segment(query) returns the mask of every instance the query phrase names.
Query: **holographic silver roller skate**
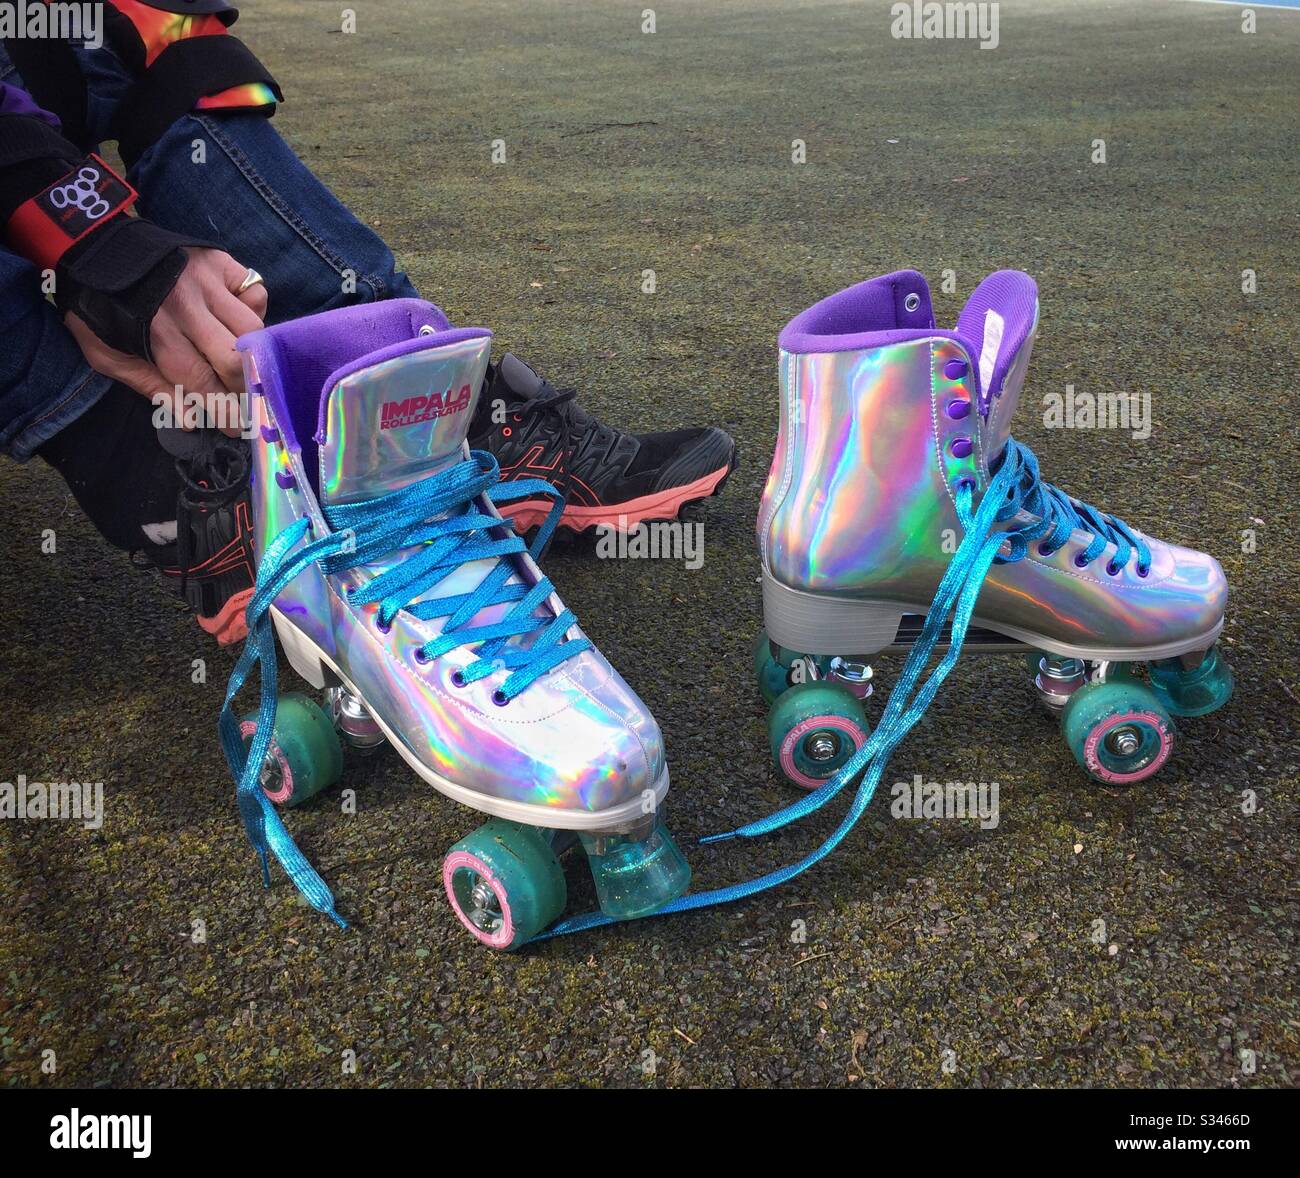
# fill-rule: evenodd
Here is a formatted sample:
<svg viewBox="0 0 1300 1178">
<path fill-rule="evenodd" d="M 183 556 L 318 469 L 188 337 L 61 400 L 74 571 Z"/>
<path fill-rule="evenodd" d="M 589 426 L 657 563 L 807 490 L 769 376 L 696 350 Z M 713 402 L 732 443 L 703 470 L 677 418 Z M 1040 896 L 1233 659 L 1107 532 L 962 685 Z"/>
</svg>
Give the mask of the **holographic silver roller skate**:
<svg viewBox="0 0 1300 1178">
<path fill-rule="evenodd" d="M 669 779 L 660 731 L 645 706 L 583 633 L 534 560 L 557 521 L 560 503 L 529 549 L 497 512 L 495 503 L 556 492 L 538 479 L 502 485 L 494 458 L 468 449 L 466 435 L 489 358 L 490 332 L 452 328 L 439 309 L 420 300 L 397 300 L 333 311 L 253 333 L 240 340 L 253 415 L 253 510 L 260 573 L 248 613 L 250 639 L 232 677 L 221 722 L 222 744 L 237 780 L 240 811 L 269 883 L 268 852 L 274 853 L 311 904 L 340 922 L 331 892 L 287 835 L 276 806 L 293 806 L 336 781 L 343 767 L 339 739 L 363 749 L 389 742 L 419 777 L 447 796 L 493 817 L 450 850 L 441 869 L 446 892 L 461 923 L 493 948 L 516 948 L 553 923 L 565 906 L 565 880 L 557 855 L 579 839 L 586 850 L 603 912 L 620 920 L 648 914 L 686 890 L 690 870 L 662 824 Z M 277 700 L 273 627 L 296 674 L 325 693 L 325 708 L 301 695 Z M 240 721 L 230 707 L 244 679 L 261 662 L 261 709 Z"/>
<path fill-rule="evenodd" d="M 835 776 L 869 740 L 863 701 L 872 692 L 870 657 L 881 651 L 941 650 L 1024 651 L 1041 700 L 1056 714 L 1077 761 L 1098 781 L 1121 786 L 1149 777 L 1169 758 L 1176 717 L 1202 716 L 1228 701 L 1232 677 L 1215 644 L 1224 621 L 1227 586 L 1219 562 L 1206 554 L 1152 538 L 1043 481 L 1033 454 L 1008 434 L 1025 375 L 1038 318 L 1037 287 L 1027 275 L 1007 270 L 993 274 L 976 289 L 952 330 L 936 329 L 926 280 L 916 271 L 900 271 L 844 290 L 811 307 L 788 324 L 780 336 L 781 412 L 779 435 L 758 521 L 766 629 L 755 646 L 755 673 L 772 709 L 768 720 L 773 757 L 790 780 L 812 790 Z M 929 702 L 906 704 L 924 661 L 908 662 L 903 702 L 885 717 L 901 736 Z M 872 756 L 891 739 L 874 740 Z"/>
</svg>

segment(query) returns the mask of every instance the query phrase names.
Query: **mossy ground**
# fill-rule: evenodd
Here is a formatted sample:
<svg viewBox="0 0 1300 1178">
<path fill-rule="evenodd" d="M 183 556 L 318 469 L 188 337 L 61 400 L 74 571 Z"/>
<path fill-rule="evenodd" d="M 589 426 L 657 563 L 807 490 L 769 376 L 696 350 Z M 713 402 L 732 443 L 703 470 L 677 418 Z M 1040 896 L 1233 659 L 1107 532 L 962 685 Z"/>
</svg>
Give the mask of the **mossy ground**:
<svg viewBox="0 0 1300 1178">
<path fill-rule="evenodd" d="M 669 561 L 597 561 L 588 545 L 553 553 L 548 569 L 597 642 L 646 699 L 666 730 L 674 781 L 669 822 L 684 846 L 790 799 L 767 763 L 763 710 L 750 681 L 750 642 L 761 619 L 752 524 L 776 430 L 775 332 L 792 313 L 846 283 L 906 265 L 956 273 L 957 293 L 935 295 L 942 322 L 989 269 L 1021 267 L 1039 280 L 1044 321 L 1016 434 L 1036 448 L 1051 478 L 1160 536 L 1213 551 L 1234 584 L 1224 640 L 1239 690 L 1220 714 L 1184 724 L 1174 760 L 1157 779 L 1126 793 L 1087 784 L 1011 658 L 965 659 L 885 778 L 999 782 L 1001 825 L 895 821 L 881 800 L 832 859 L 785 888 L 737 906 L 574 937 L 508 957 L 485 953 L 454 922 L 437 883 L 440 857 L 476 817 L 415 784 L 394 755 L 348 762 L 357 818 L 325 799 L 289 819 L 356 925 L 345 935 L 298 903 L 284 877 L 262 892 L 213 729 L 233 655 L 212 649 L 168 590 L 97 540 L 56 478 L 38 462 L 0 469 L 4 505 L 2 777 L 103 779 L 109 801 L 103 830 L 7 821 L 0 832 L 0 1071 L 9 1085 L 1292 1085 L 1300 1056 L 1296 971 L 1297 655 L 1294 90 L 1300 16 L 1259 10 L 1259 31 L 1243 35 L 1236 8 L 1191 4 L 1002 3 L 1001 46 L 892 40 L 884 2 L 790 6 L 782 0 L 656 5 L 658 32 L 640 33 L 640 6 L 567 1 L 357 5 L 359 32 L 338 34 L 335 7 L 292 0 L 249 6 L 240 26 L 291 96 L 275 125 L 350 205 L 385 235 L 423 292 L 463 323 L 483 323 L 610 420 L 647 429 L 714 421 L 737 435 L 745 465 L 704 512 L 706 564 L 696 572 Z M 1070 384 L 1082 393 L 1151 392 L 1153 433 L 1044 429 L 1040 399 Z M 698 888 L 745 878 L 797 857 L 830 829 L 826 818 L 764 840 L 691 850 Z M 576 862 L 569 872 L 576 908 L 591 905 L 590 885 Z M 790 163 L 794 138 L 807 141 L 808 163 Z M 57 529 L 57 554 L 41 553 L 44 528 Z M 644 269 L 657 271 L 658 293 L 639 292 Z M 1258 293 L 1241 293 L 1244 269 L 1258 272 Z M 1094 139 L 1106 139 L 1107 163 L 1090 163 Z"/>
</svg>

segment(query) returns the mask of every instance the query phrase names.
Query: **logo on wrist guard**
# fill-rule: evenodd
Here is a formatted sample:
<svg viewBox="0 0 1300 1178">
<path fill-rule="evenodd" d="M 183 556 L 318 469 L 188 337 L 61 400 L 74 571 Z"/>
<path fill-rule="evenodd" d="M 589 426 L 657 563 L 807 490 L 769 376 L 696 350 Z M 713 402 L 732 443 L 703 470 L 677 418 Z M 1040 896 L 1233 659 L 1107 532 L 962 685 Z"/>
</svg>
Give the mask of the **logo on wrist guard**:
<svg viewBox="0 0 1300 1178">
<path fill-rule="evenodd" d="M 116 214 L 124 211 L 136 198 L 136 192 L 99 157 L 92 153 L 74 166 L 67 174 L 16 209 L 7 226 L 7 238 L 14 249 L 42 267 L 53 267 L 70 247 Z"/>
</svg>

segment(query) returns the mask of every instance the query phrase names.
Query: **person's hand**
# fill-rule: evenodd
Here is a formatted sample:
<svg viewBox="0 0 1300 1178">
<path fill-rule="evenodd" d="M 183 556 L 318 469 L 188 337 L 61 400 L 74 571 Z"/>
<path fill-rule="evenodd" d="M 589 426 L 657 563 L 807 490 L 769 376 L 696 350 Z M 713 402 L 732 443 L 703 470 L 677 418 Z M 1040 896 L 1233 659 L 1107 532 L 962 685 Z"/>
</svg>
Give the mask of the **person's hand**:
<svg viewBox="0 0 1300 1178">
<path fill-rule="evenodd" d="M 248 269 L 220 250 L 187 248 L 188 264 L 150 323 L 150 341 L 153 363 L 108 347 L 73 313 L 64 319 L 91 367 L 154 400 L 170 403 L 173 424 L 185 429 L 195 424 L 180 398 L 198 398 L 214 421 L 230 436 L 239 435 L 239 398 L 244 390 L 241 364 L 233 342 L 238 335 L 261 328 L 268 296 L 262 283 L 236 294 Z"/>
<path fill-rule="evenodd" d="M 267 304 L 266 288 L 259 283 L 240 294 L 236 293 L 248 270 L 223 251 L 188 248 L 189 263 L 151 322 L 150 339 L 155 366 L 172 385 L 178 384 L 205 397 L 227 391 L 241 394 L 244 388 L 241 364 L 233 343 L 238 335 L 261 328 Z"/>
<path fill-rule="evenodd" d="M 63 321 L 76 340 L 88 364 L 95 370 L 130 388 L 165 410 L 159 425 L 188 429 L 211 422 L 218 422 L 222 432 L 232 437 L 241 435 L 238 394 L 224 392 L 201 399 L 170 383 L 155 366 L 145 359 L 109 347 L 75 314 L 69 313 Z"/>
</svg>

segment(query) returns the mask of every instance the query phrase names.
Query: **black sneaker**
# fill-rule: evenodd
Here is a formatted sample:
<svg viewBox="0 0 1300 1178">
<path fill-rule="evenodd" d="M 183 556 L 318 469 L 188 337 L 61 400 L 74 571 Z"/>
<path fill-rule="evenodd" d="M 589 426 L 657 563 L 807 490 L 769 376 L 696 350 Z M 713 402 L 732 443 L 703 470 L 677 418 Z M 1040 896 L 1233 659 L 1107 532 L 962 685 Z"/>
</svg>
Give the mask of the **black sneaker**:
<svg viewBox="0 0 1300 1178">
<path fill-rule="evenodd" d="M 176 542 L 143 550 L 150 564 L 177 583 L 177 589 L 195 612 L 199 625 L 222 645 L 238 642 L 247 635 L 245 612 L 253 591 L 256 569 L 250 500 L 248 443 L 213 430 L 186 431 L 167 429 L 159 431 L 159 440 L 176 459 L 175 468 L 182 484 L 177 499 Z"/>
<path fill-rule="evenodd" d="M 685 505 L 718 493 L 737 462 L 734 439 L 716 426 L 635 435 L 605 425 L 575 404 L 576 390 L 555 388 L 514 355 L 507 353 L 498 364 L 489 367 L 469 437 L 471 446 L 494 454 L 506 482 L 535 476 L 556 485 L 566 498 L 560 526 L 579 533 L 603 523 L 625 531 L 643 521 L 677 519 Z M 528 499 L 500 506 L 521 533 L 542 522 L 552 506 L 547 499 Z"/>
</svg>

